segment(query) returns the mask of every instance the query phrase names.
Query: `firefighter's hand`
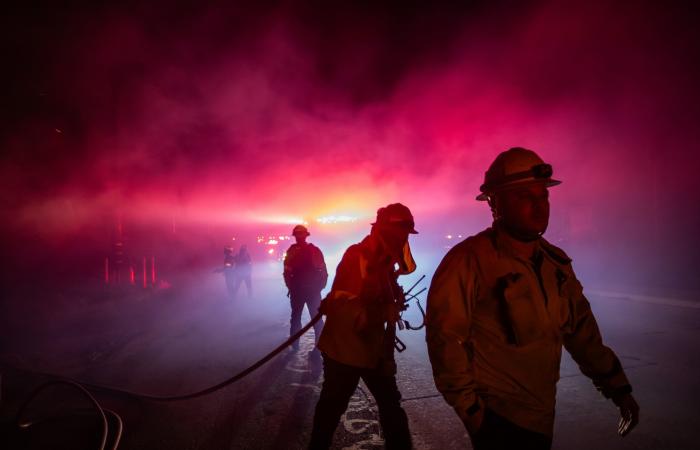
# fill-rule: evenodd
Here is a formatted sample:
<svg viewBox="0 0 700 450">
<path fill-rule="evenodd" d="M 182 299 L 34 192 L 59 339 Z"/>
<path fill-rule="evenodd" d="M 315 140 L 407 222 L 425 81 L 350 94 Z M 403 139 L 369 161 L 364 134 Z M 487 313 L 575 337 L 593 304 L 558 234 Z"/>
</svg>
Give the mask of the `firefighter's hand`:
<svg viewBox="0 0 700 450">
<path fill-rule="evenodd" d="M 329 305 L 330 301 L 326 298 L 321 301 L 319 305 L 318 312 L 323 315 L 327 315 L 328 313 Z"/>
<path fill-rule="evenodd" d="M 621 416 L 618 425 L 618 434 L 624 437 L 635 428 L 639 421 L 639 406 L 631 394 L 627 393 L 617 397 L 613 397 L 613 401 L 620 411 Z"/>
<path fill-rule="evenodd" d="M 385 322 L 394 323 L 398 322 L 400 319 L 400 310 L 399 306 L 395 303 L 385 303 L 383 310 L 383 318 Z"/>
<path fill-rule="evenodd" d="M 482 400 L 477 396 L 476 404 L 478 405 L 478 409 L 471 414 L 470 415 L 468 411 L 463 414 L 462 420 L 467 430 L 469 435 L 473 437 L 477 433 L 481 427 L 483 423 L 484 416 L 485 410 L 485 406 Z"/>
</svg>

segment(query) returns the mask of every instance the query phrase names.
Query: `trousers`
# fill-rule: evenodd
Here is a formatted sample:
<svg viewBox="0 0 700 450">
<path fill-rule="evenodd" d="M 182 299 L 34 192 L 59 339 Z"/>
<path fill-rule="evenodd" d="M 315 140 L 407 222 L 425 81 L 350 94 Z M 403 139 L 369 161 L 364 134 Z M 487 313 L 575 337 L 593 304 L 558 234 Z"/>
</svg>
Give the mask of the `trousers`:
<svg viewBox="0 0 700 450">
<path fill-rule="evenodd" d="M 320 290 L 308 288 L 296 288 L 290 290 L 290 303 L 291 307 L 290 330 L 290 336 L 294 334 L 302 328 L 301 319 L 304 306 L 307 306 L 310 317 L 313 318 L 318 312 L 321 300 L 321 295 Z M 318 342 L 323 326 L 323 321 L 319 320 L 314 326 L 315 342 Z M 295 342 L 293 347 L 298 348 L 298 342 Z"/>
<path fill-rule="evenodd" d="M 235 298 L 242 283 L 245 282 L 247 293 L 249 300 L 252 296 L 252 284 L 250 275 L 238 275 L 235 280 L 234 285 L 232 289 L 232 294 Z"/>
<path fill-rule="evenodd" d="M 552 443 L 551 437 L 518 426 L 487 408 L 484 412 L 484 418 L 481 426 L 471 438 L 474 450 L 496 450 L 507 449 L 530 450 L 550 450 Z"/>
<path fill-rule="evenodd" d="M 386 449 L 411 449 L 411 440 L 406 413 L 402 408 L 400 404 L 401 395 L 396 384 L 395 376 L 383 374 L 379 369 L 372 369 L 360 368 L 346 365 L 332 359 L 323 354 L 324 378 L 321 394 L 315 410 L 312 434 L 309 449 L 313 450 L 328 449 L 332 442 L 333 435 L 342 415 L 347 408 L 350 399 L 358 385 L 360 378 L 365 382 L 376 402 L 379 410 L 380 422 L 385 439 Z"/>
</svg>

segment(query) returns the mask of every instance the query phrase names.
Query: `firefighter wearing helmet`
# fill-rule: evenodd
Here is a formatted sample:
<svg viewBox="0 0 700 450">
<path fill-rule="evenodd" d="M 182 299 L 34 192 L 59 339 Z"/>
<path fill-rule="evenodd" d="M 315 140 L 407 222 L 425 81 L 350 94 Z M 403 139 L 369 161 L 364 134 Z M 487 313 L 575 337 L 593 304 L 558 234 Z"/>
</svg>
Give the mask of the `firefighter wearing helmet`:
<svg viewBox="0 0 700 450">
<path fill-rule="evenodd" d="M 315 412 L 313 429 L 309 449 L 326 449 L 331 446 L 333 434 L 361 377 L 375 399 L 387 449 L 411 449 L 411 441 L 406 414 L 400 403 L 401 395 L 397 387 L 395 373 L 394 346 L 396 335 L 396 323 L 403 305 L 396 302 L 400 288 L 397 283 L 398 276 L 413 272 L 416 268 L 408 241 L 409 235 L 417 233 L 411 211 L 403 204 L 395 203 L 379 209 L 370 233 L 360 242 L 349 247 L 338 266 L 332 288 L 321 306 L 327 320 L 318 345 L 323 354 L 324 379 L 320 396 Z"/>
<path fill-rule="evenodd" d="M 288 290 L 291 308 L 290 329 L 290 336 L 294 334 L 301 329 L 301 317 L 305 304 L 311 317 L 317 314 L 321 300 L 321 292 L 327 282 L 328 275 L 323 255 L 319 248 L 312 244 L 307 242 L 307 237 L 311 235 L 304 225 L 296 225 L 291 232 L 296 239 L 296 243 L 292 244 L 286 252 L 284 260 L 284 270 L 283 277 Z M 318 321 L 314 326 L 315 338 L 317 342 L 323 326 L 323 321 Z M 292 344 L 294 349 L 298 349 L 298 340 Z M 312 354 L 317 354 L 317 350 L 313 349 Z"/>
<path fill-rule="evenodd" d="M 637 425 L 639 408 L 631 394 L 632 388 L 615 353 L 604 345 L 596 321 L 567 255 L 542 237 L 547 228 L 550 209 L 547 189 L 561 183 L 553 177 L 553 169 L 534 152 L 523 148 L 511 148 L 497 156 L 486 173 L 477 200 L 488 202 L 493 214 L 493 223 L 491 227 L 453 247 L 443 259 L 432 280 L 428 298 L 426 338 L 436 386 L 465 425 L 475 450 L 501 448 L 551 449 L 555 409 L 556 383 L 558 379 L 562 346 L 571 354 L 584 375 L 588 376 L 605 397 L 611 399 L 621 412 L 618 433 L 624 436 Z"/>
</svg>

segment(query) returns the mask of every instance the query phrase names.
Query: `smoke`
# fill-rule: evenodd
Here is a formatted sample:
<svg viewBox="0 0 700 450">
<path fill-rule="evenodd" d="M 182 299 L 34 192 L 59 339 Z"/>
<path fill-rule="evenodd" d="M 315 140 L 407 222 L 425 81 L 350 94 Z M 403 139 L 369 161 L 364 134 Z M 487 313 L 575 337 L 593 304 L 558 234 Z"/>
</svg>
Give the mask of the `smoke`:
<svg viewBox="0 0 700 450">
<path fill-rule="evenodd" d="M 640 282 L 663 269 L 663 284 L 690 285 L 687 268 L 698 264 L 695 231 L 700 224 L 696 186 L 698 128 L 697 14 L 680 5 L 541 2 L 527 6 L 488 2 L 458 6 L 405 4 L 329 6 L 324 2 L 171 6 L 168 2 L 158 5 L 75 5 L 67 9 L 25 9 L 9 13 L 5 27 L 12 63 L 3 83 L 6 87 L 0 168 L 6 236 L 26 236 L 43 243 L 78 235 L 106 236 L 115 216 L 134 223 L 162 222 L 205 226 L 273 222 L 280 217 L 314 218 L 332 214 L 350 214 L 368 220 L 382 204 L 401 200 L 413 209 L 419 229 L 437 237 L 456 230 L 470 235 L 489 224 L 488 209 L 474 200 L 485 170 L 498 152 L 517 145 L 537 150 L 565 183 L 552 190 L 553 219 L 548 237 L 583 259 L 583 269 L 593 277 L 603 278 L 611 265 L 629 281 Z"/>
</svg>

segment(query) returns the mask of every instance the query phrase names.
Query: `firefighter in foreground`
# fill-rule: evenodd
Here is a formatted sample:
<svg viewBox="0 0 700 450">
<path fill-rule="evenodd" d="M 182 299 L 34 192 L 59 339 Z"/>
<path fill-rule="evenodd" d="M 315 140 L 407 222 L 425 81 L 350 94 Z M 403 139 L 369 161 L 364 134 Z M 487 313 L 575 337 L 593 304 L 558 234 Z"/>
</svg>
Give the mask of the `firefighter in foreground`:
<svg viewBox="0 0 700 450">
<path fill-rule="evenodd" d="M 326 286 L 328 275 L 323 255 L 319 248 L 305 241 L 310 234 L 304 225 L 296 225 L 291 233 L 296 238 L 296 243 L 291 245 L 287 251 L 284 261 L 284 280 L 287 287 L 291 305 L 290 336 L 294 334 L 301 329 L 301 318 L 304 306 L 307 306 L 310 317 L 314 317 L 318 312 L 321 300 L 321 291 Z M 314 326 L 315 339 L 317 343 L 324 323 L 319 320 Z M 293 349 L 298 349 L 298 340 L 293 343 Z M 315 355 L 317 351 L 312 351 L 311 356 Z"/>
<path fill-rule="evenodd" d="M 395 327 L 404 304 L 402 289 L 397 285 L 397 276 L 414 272 L 416 267 L 410 252 L 408 241 L 409 234 L 416 234 L 413 217 L 406 206 L 396 203 L 380 209 L 370 234 L 359 243 L 348 248 L 338 266 L 332 289 L 322 304 L 322 312 L 327 315 L 326 324 L 318 344 L 324 359 L 324 381 L 315 412 L 310 449 L 325 449 L 330 447 L 334 432 L 361 377 L 376 400 L 387 449 L 411 449 L 411 441 L 406 414 L 400 404 L 401 397 L 396 384 L 396 366 L 394 358 Z"/>
<path fill-rule="evenodd" d="M 611 399 L 621 412 L 618 433 L 623 437 L 638 424 L 639 407 L 631 394 L 632 388 L 615 353 L 604 345 L 590 306 L 572 269 L 571 260 L 565 253 L 542 238 L 549 221 L 548 188 L 561 183 L 551 178 L 553 169 L 535 153 L 524 148 L 513 148 L 498 155 L 486 173 L 478 200 L 487 201 L 493 213 L 494 221 L 491 227 L 457 245 L 444 257 L 433 278 L 428 297 L 426 338 L 436 386 L 463 422 L 476 450 L 509 448 L 530 449 L 550 449 L 552 441 L 556 386 L 558 380 L 562 345 L 605 397 Z"/>
</svg>

